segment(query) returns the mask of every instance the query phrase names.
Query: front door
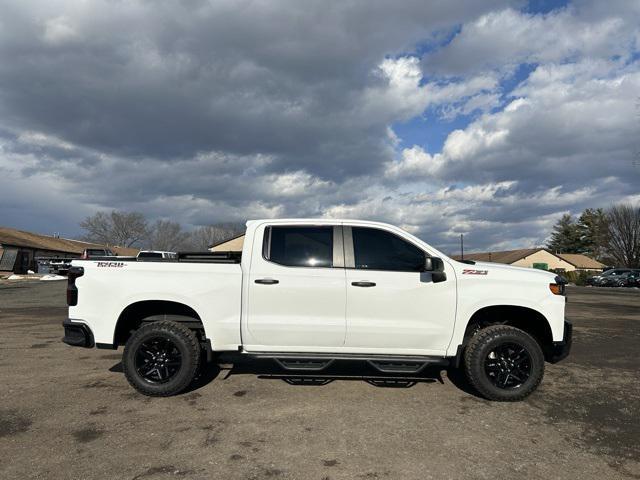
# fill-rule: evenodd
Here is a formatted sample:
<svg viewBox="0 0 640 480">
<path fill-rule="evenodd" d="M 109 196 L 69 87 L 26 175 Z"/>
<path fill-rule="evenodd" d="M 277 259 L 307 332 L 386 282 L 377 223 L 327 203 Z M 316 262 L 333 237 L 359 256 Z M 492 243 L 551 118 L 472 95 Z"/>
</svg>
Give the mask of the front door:
<svg viewBox="0 0 640 480">
<path fill-rule="evenodd" d="M 328 351 L 343 346 L 346 332 L 345 307 L 346 298 L 344 261 L 341 226 L 287 225 L 273 225 L 256 229 L 256 239 L 260 239 L 260 245 L 254 246 L 249 276 L 247 310 L 247 339 L 242 339 L 248 351 Z"/>
<path fill-rule="evenodd" d="M 444 355 L 453 332 L 456 301 L 456 285 L 453 269 L 444 262 L 448 278 L 445 282 L 433 283 L 430 272 L 423 272 L 426 252 L 416 244 L 392 232 L 381 228 L 352 227 L 344 226 L 347 297 L 347 332 L 345 348 L 378 353 L 429 355 Z"/>
</svg>

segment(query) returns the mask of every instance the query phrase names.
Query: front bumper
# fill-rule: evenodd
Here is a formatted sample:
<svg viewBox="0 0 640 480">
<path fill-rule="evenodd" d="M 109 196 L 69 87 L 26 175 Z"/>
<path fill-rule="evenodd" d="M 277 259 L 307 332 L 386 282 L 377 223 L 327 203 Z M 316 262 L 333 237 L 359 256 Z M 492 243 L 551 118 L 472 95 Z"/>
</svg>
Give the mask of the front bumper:
<svg viewBox="0 0 640 480">
<path fill-rule="evenodd" d="M 86 324 L 73 322 L 69 319 L 63 320 L 64 333 L 63 342 L 69 345 L 88 348 L 92 348 L 95 344 L 93 334 L 90 328 Z"/>
<path fill-rule="evenodd" d="M 556 363 L 566 358 L 569 354 L 571 349 L 572 343 L 572 323 L 565 320 L 564 325 L 564 331 L 563 340 L 558 342 L 553 342 L 552 350 L 549 359 L 549 363 Z"/>
</svg>

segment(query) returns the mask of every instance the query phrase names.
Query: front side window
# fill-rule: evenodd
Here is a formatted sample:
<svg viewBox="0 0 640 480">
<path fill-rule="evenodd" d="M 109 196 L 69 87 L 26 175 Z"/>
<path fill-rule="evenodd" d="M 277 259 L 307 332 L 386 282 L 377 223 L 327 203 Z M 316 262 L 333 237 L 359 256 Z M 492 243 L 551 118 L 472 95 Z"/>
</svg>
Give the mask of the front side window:
<svg viewBox="0 0 640 480">
<path fill-rule="evenodd" d="M 355 268 L 362 269 L 415 272 L 423 271 L 425 263 L 425 253 L 416 246 L 389 232 L 383 230 L 360 227 L 352 227 L 352 233 L 355 263 Z"/>
<path fill-rule="evenodd" d="M 266 259 L 272 262 L 287 266 L 302 267 L 333 267 L 333 227 L 329 226 L 323 227 L 301 226 L 272 226 L 265 229 L 265 242 L 264 255 Z"/>
</svg>

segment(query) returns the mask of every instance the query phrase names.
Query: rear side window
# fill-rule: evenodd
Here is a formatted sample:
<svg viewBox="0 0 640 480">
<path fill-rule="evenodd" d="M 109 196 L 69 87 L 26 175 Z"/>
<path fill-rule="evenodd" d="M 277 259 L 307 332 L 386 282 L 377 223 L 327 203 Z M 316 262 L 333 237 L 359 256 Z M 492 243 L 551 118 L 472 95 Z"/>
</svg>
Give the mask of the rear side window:
<svg viewBox="0 0 640 480">
<path fill-rule="evenodd" d="M 272 262 L 287 266 L 302 267 L 333 267 L 333 230 L 332 226 L 322 227 L 302 226 L 298 227 L 280 226 L 268 227 L 265 233 L 264 257 Z"/>
<path fill-rule="evenodd" d="M 360 227 L 352 227 L 353 244 L 356 269 L 362 269 L 394 271 L 418 272 L 423 271 L 425 262 L 425 253 L 414 245 L 389 232 L 383 230 Z"/>
</svg>

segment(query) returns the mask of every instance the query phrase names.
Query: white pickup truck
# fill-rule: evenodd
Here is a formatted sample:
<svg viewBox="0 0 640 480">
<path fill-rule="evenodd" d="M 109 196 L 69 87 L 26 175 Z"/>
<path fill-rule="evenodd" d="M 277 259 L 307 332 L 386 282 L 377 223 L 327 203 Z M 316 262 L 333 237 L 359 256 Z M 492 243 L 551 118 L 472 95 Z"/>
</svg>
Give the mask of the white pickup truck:
<svg viewBox="0 0 640 480">
<path fill-rule="evenodd" d="M 145 395 L 167 396 L 179 393 L 191 383 L 203 362 L 222 352 L 273 359 L 289 370 L 321 370 L 335 360 L 365 361 L 382 372 L 412 376 L 428 365 L 464 369 L 472 386 L 487 399 L 507 401 L 521 400 L 535 390 L 543 378 L 545 360 L 553 363 L 569 355 L 572 327 L 565 319 L 564 279 L 547 272 L 498 264 L 455 261 L 409 233 L 389 224 L 365 221 L 310 219 L 248 221 L 242 252 L 181 253 L 176 259 L 140 262 L 133 258 L 74 260 L 69 275 L 67 294 L 69 317 L 64 323 L 64 343 L 76 346 L 115 349 L 124 344 L 123 369 L 130 384 Z"/>
</svg>

